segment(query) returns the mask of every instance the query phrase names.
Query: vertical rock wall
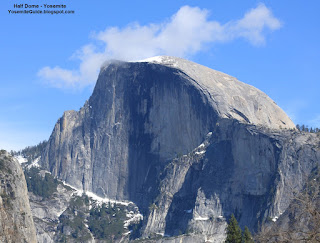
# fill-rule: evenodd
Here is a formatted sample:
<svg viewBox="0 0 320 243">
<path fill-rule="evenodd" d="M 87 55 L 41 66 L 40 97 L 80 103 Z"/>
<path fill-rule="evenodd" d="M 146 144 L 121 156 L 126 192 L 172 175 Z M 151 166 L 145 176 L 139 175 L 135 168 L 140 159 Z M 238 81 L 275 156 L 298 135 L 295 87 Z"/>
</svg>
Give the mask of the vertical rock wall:
<svg viewBox="0 0 320 243">
<path fill-rule="evenodd" d="M 13 243 L 36 243 L 36 232 L 33 221 L 27 192 L 27 186 L 23 172 L 18 162 L 5 151 L 1 149 L 0 154 L 0 242 Z"/>
</svg>

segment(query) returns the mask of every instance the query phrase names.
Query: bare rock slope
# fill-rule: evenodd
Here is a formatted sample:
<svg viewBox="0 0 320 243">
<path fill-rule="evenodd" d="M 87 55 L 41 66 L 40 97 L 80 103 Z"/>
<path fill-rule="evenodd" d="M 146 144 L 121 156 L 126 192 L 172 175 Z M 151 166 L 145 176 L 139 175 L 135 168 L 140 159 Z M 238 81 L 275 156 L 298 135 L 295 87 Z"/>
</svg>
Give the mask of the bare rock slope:
<svg viewBox="0 0 320 243">
<path fill-rule="evenodd" d="M 136 62 L 126 62 L 114 61 L 106 63 L 102 68 L 92 96 L 79 111 L 67 111 L 57 122 L 46 148 L 42 154 L 41 164 L 55 176 L 80 189 L 94 192 L 101 196 L 119 200 L 129 200 L 135 202 L 145 216 L 141 233 L 143 237 L 161 236 L 174 236 L 190 234 L 194 242 L 194 235 L 198 235 L 199 242 L 206 240 L 221 242 L 225 235 L 226 220 L 233 212 L 242 226 L 247 225 L 253 230 L 269 218 L 277 217 L 287 209 L 292 193 L 288 186 L 295 188 L 302 188 L 310 171 L 319 164 L 318 136 L 308 137 L 296 131 L 294 125 L 290 119 L 267 95 L 252 86 L 245 84 L 230 76 L 189 61 L 178 58 L 163 56 Z"/>
<path fill-rule="evenodd" d="M 278 107 L 274 101 L 269 98 L 266 94 L 254 87 L 239 81 L 235 78 L 231 76 L 218 71 L 213 70 L 207 67 L 179 58 L 167 56 L 158 56 L 141 61 L 146 62 L 154 63 L 178 69 L 190 77 L 190 82 L 203 93 L 205 94 L 208 101 L 221 118 L 231 118 L 246 123 L 265 126 L 271 128 L 279 129 L 280 128 L 295 128 L 295 126 L 288 116 L 284 113 L 282 109 Z"/>
<path fill-rule="evenodd" d="M 1 149 L 0 154 L 0 242 L 13 243 L 22 243 L 27 242 L 33 243 L 37 242 L 36 237 L 36 231 L 34 225 L 28 198 L 26 181 L 22 170 L 17 160 L 12 157 L 5 151 Z"/>
</svg>

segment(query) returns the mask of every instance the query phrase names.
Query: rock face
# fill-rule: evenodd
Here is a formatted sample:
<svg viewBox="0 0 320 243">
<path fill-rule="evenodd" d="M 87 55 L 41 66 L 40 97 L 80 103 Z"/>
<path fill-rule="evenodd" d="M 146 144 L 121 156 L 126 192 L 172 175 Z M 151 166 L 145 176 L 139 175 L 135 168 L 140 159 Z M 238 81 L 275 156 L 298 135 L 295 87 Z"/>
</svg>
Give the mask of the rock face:
<svg viewBox="0 0 320 243">
<path fill-rule="evenodd" d="M 33 221 L 28 198 L 26 181 L 22 170 L 18 162 L 5 151 L 1 149 L 0 154 L 0 242 L 12 243 L 27 242 L 33 243 L 37 242 L 36 237 L 36 232 Z"/>
<path fill-rule="evenodd" d="M 109 62 L 102 68 L 92 96 L 79 111 L 67 111 L 58 121 L 42 155 L 41 164 L 55 176 L 78 188 L 94 192 L 102 196 L 120 200 L 129 200 L 135 202 L 144 214 L 144 222 L 141 232 L 144 237 L 155 235 L 175 236 L 188 233 L 194 242 L 195 234 L 201 235 L 198 241 L 209 240 L 219 242 L 224 239 L 227 218 L 234 213 L 242 226 L 246 225 L 254 229 L 268 218 L 280 215 L 287 207 L 292 192 L 287 188 L 288 183 L 294 187 L 302 188 L 308 174 L 319 163 L 318 140 L 317 136 L 309 139 L 295 130 L 295 126 L 285 113 L 264 93 L 253 87 L 245 84 L 228 75 L 182 59 L 170 57 L 157 57 L 138 62 Z"/>
<path fill-rule="evenodd" d="M 320 161 L 319 138 L 313 134 L 304 135 L 298 132 L 261 130 L 253 126 L 249 126 L 233 122 L 228 122 L 218 128 L 198 147 L 190 153 L 181 157 L 174 159 L 161 174 L 160 191 L 154 203 L 144 230 L 145 237 L 153 233 L 172 236 L 184 233 L 194 234 L 200 232 L 208 238 L 205 239 L 215 242 L 223 242 L 226 221 L 232 213 L 235 214 L 241 226 L 247 226 L 252 230 L 258 230 L 258 226 L 262 225 L 272 219 L 277 219 L 285 211 L 292 200 L 294 191 L 301 191 L 311 171 L 318 166 Z"/>
<path fill-rule="evenodd" d="M 235 119 L 244 123 L 259 125 L 271 128 L 295 128 L 295 126 L 288 116 L 264 93 L 254 87 L 239 81 L 235 78 L 226 74 L 219 72 L 198 64 L 179 58 L 175 58 L 167 56 L 160 56 L 140 61 L 158 64 L 177 69 L 188 76 L 190 83 L 206 96 L 206 100 L 215 111 L 220 118 L 226 118 Z"/>
<path fill-rule="evenodd" d="M 73 192 L 70 189 L 69 191 L 61 185 L 57 186 L 57 191 L 54 195 L 47 199 L 45 199 L 30 192 L 29 193 L 30 204 L 35 226 L 36 228 L 37 238 L 38 242 L 49 243 L 55 242 L 55 238 L 56 239 L 59 232 L 57 232 L 57 227 L 59 220 L 59 216 L 68 208 L 71 197 Z"/>
</svg>

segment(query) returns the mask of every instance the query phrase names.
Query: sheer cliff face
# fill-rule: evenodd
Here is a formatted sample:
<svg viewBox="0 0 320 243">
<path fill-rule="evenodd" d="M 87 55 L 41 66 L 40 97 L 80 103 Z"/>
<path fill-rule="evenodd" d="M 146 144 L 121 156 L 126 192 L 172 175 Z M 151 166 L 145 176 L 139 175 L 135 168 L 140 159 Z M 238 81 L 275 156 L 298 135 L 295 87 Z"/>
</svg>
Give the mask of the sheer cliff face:
<svg viewBox="0 0 320 243">
<path fill-rule="evenodd" d="M 18 162 L 14 159 L 5 151 L 1 149 L 0 154 L 0 242 L 14 243 L 21 242 L 25 242 L 36 243 L 36 232 L 34 226 L 27 193 L 27 187 L 23 172 Z"/>
<path fill-rule="evenodd" d="M 237 213 L 241 224 L 253 227 L 268 217 L 276 217 L 284 211 L 290 198 L 290 190 L 285 189 L 285 183 L 289 182 L 298 187 L 303 185 L 305 177 L 315 165 L 319 155 L 311 149 L 317 142 L 316 138 L 309 140 L 310 146 L 294 131 L 294 125 L 284 112 L 264 93 L 227 75 L 179 58 L 165 57 L 159 57 L 135 63 L 119 62 L 110 62 L 102 68 L 93 94 L 80 111 L 68 111 L 59 119 L 49 140 L 48 145 L 42 155 L 41 163 L 56 176 L 76 187 L 85 189 L 110 198 L 131 200 L 137 203 L 146 216 L 143 230 L 146 237 L 152 233 L 172 235 L 188 232 L 201 232 L 223 239 L 226 219 L 232 213 Z"/>
<path fill-rule="evenodd" d="M 211 106 L 206 97 L 200 90 L 193 85 L 191 79 L 180 70 L 156 64 L 146 63 L 112 63 L 101 72 L 92 96 L 79 112 L 67 111 L 57 123 L 49 140 L 49 144 L 42 158 L 42 163 L 55 175 L 78 187 L 86 189 L 111 198 L 133 200 L 151 189 L 159 168 L 168 160 L 180 154 L 184 154 L 196 147 L 210 130 L 214 127 L 218 118 L 216 112 Z"/>
<path fill-rule="evenodd" d="M 285 211 L 294 197 L 293 193 L 302 189 L 311 171 L 319 166 L 320 158 L 320 139 L 314 134 L 302 134 L 296 131 L 277 131 L 249 126 L 225 119 L 207 137 L 204 142 L 188 154 L 174 159 L 167 165 L 160 176 L 159 193 L 155 199 L 143 232 L 145 237 L 155 233 L 163 235 L 178 235 L 182 233 L 196 233 L 200 232 L 207 237 L 202 240 L 223 241 L 225 232 L 226 221 L 232 213 L 236 215 L 241 227 L 248 226 L 251 230 L 258 231 L 258 226 L 280 217 Z"/>
</svg>

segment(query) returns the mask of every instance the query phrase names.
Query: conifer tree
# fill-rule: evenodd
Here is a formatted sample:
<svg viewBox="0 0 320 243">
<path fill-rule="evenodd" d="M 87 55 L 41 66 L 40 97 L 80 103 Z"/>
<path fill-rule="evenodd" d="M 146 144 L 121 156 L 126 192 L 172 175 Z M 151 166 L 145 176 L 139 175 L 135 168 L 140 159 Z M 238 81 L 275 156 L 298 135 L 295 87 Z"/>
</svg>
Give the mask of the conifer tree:
<svg viewBox="0 0 320 243">
<path fill-rule="evenodd" d="M 249 230 L 247 226 L 245 226 L 245 229 L 243 235 L 243 243 L 254 243 L 253 238 L 250 231 Z"/>
<path fill-rule="evenodd" d="M 227 237 L 225 241 L 225 243 L 241 243 L 242 241 L 242 235 L 241 230 L 236 219 L 233 214 L 232 214 L 227 227 Z"/>
</svg>

